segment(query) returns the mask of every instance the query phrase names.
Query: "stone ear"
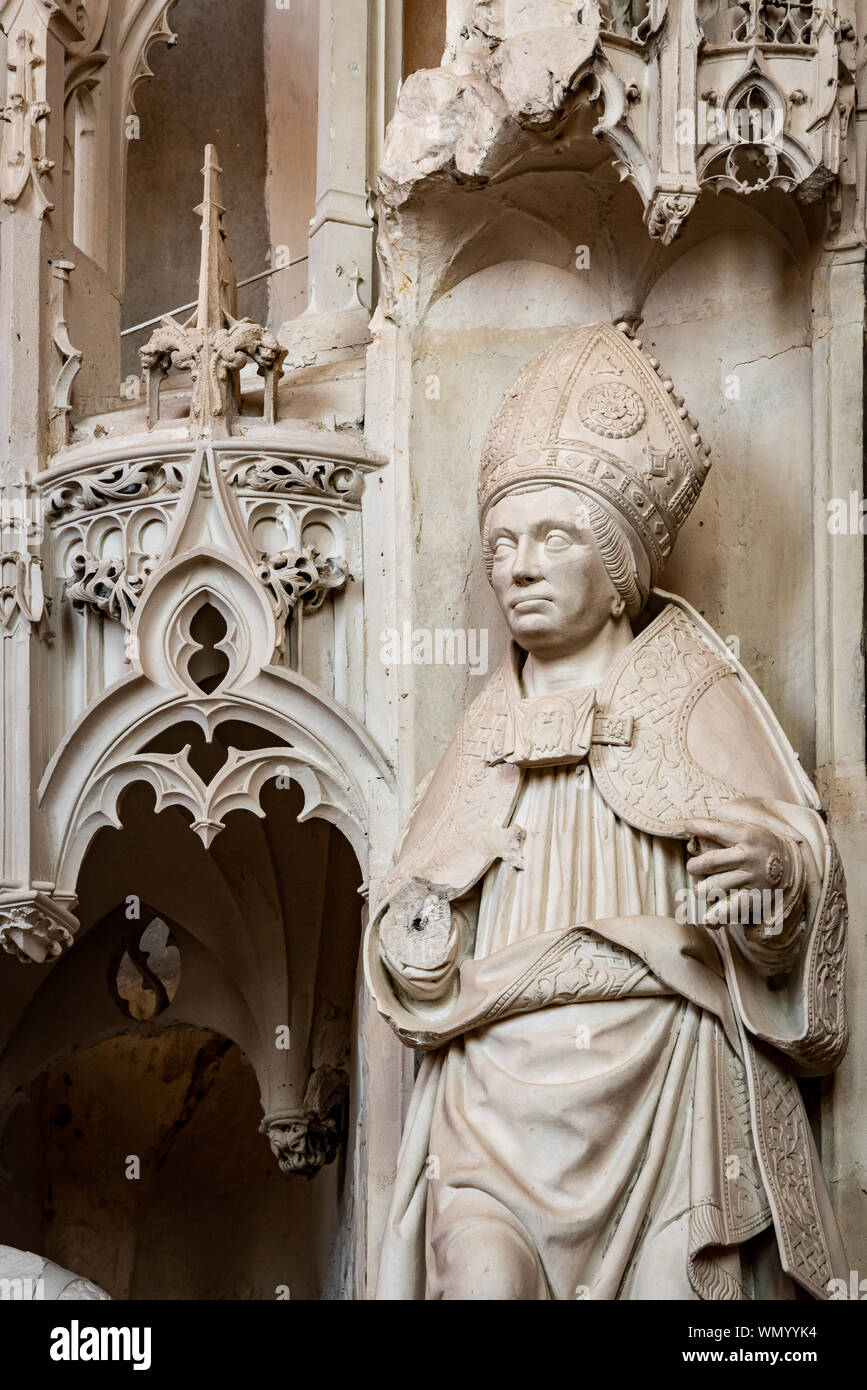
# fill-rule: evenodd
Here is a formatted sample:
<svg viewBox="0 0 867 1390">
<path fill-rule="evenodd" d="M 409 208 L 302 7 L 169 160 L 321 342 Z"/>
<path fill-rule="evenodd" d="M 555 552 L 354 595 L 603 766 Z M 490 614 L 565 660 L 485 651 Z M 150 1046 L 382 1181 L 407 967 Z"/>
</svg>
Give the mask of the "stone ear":
<svg viewBox="0 0 867 1390">
<path fill-rule="evenodd" d="M 626 606 L 625 599 L 618 594 L 612 604 L 612 617 L 619 618 L 623 613 Z"/>
</svg>

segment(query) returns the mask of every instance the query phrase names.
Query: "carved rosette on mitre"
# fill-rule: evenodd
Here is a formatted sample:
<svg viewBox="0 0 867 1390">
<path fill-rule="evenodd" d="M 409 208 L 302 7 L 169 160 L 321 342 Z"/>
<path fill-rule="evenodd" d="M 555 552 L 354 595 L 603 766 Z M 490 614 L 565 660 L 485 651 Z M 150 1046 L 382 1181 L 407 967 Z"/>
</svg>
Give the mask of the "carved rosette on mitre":
<svg viewBox="0 0 867 1390">
<path fill-rule="evenodd" d="M 523 486 L 559 484 L 574 489 L 614 511 L 619 522 L 625 522 L 643 571 L 645 597 L 671 553 L 678 531 L 697 500 L 710 466 L 698 427 L 655 358 L 647 354 L 627 324 L 596 323 L 572 332 L 551 345 L 523 368 L 492 421 L 483 450 L 478 496 L 485 554 L 490 564 L 486 518 L 492 506 L 506 493 Z"/>
</svg>

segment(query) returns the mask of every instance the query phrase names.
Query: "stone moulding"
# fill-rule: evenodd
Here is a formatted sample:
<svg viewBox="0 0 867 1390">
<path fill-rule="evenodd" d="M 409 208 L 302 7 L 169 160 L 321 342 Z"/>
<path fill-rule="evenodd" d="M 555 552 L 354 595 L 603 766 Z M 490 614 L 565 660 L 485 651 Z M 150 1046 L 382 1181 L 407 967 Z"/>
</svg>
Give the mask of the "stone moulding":
<svg viewBox="0 0 867 1390">
<path fill-rule="evenodd" d="M 0 156 L 0 196 L 3 202 L 14 208 L 19 203 L 29 186 L 38 218 L 42 218 L 55 207 L 43 185 L 43 178 L 54 166 L 54 161 L 46 157 L 46 142 L 44 124 L 52 109 L 39 95 L 39 70 L 44 68 L 45 59 L 36 48 L 34 35 L 28 30 L 19 28 L 12 42 L 14 53 L 9 65 L 11 80 L 7 104 L 0 113 L 5 124 Z"/>
<path fill-rule="evenodd" d="M 75 729 L 58 751 L 40 788 L 40 806 L 47 821 L 60 811 L 54 834 L 55 876 L 59 885 L 71 884 L 70 900 L 85 851 L 99 829 L 121 825 L 117 807 L 125 789 L 135 782 L 147 782 L 157 794 L 157 811 L 175 804 L 190 813 L 194 831 L 208 845 L 223 827 L 224 816 L 240 808 L 261 817 L 260 791 L 274 779 L 296 783 L 305 797 L 299 820 L 315 816 L 331 822 L 346 836 L 366 874 L 371 838 L 378 842 L 381 831 L 377 818 L 384 815 L 393 834 L 392 773 L 365 732 L 342 710 L 293 672 L 271 670 L 258 676 L 240 697 L 231 687 L 213 696 L 160 692 L 140 676 L 130 675 L 101 698 L 108 743 L 96 761 L 80 757 Z M 173 755 L 143 752 L 158 735 L 182 721 L 196 722 L 210 741 L 218 725 L 236 719 L 274 734 L 281 746 L 246 751 L 230 750 L 228 759 L 208 784 L 189 765 L 186 748 Z M 92 711 L 81 725 L 94 721 Z"/>
<path fill-rule="evenodd" d="M 38 627 L 45 612 L 45 603 L 42 578 L 42 562 L 40 558 L 25 551 L 7 551 L 0 553 L 0 627 L 7 632 L 11 632 L 19 619 L 30 626 Z"/>
<path fill-rule="evenodd" d="M 177 0 L 133 0 L 124 19 L 121 35 L 121 48 L 132 54 L 133 64 L 127 79 L 126 114 L 134 114 L 136 89 L 141 82 L 154 77 L 148 58 L 150 49 L 154 43 L 161 42 L 171 47 L 177 43 L 177 36 L 169 23 L 169 14 Z"/>
<path fill-rule="evenodd" d="M 260 802 L 261 789 L 270 781 L 280 779 L 297 781 L 305 796 L 302 819 L 325 807 L 360 816 L 360 808 L 350 794 L 336 768 L 322 759 L 315 763 L 311 754 L 303 764 L 286 747 L 243 752 L 229 747 L 227 761 L 208 784 L 188 763 L 189 745 L 176 754 L 137 753 L 113 763 L 94 781 L 82 810 L 83 817 L 94 830 L 102 826 L 121 827 L 117 806 L 124 789 L 136 781 L 150 784 L 156 795 L 155 814 L 169 806 L 180 806 L 192 816 L 191 828 L 207 849 L 225 826 L 225 816 L 240 809 L 264 817 Z"/>
<path fill-rule="evenodd" d="M 53 341 L 62 361 L 52 389 L 50 422 L 55 441 L 65 445 L 68 439 L 73 384 L 82 364 L 82 351 L 74 346 L 70 339 L 67 320 L 68 310 L 69 277 L 75 267 L 72 261 L 58 259 L 52 261 L 52 282 L 51 307 L 53 322 Z"/>
</svg>

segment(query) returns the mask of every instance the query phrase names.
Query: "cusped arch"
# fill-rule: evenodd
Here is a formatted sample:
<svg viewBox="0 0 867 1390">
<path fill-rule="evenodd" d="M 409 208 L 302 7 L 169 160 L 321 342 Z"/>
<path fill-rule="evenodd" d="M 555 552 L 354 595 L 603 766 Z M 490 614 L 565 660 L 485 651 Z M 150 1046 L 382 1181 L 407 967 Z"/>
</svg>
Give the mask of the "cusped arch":
<svg viewBox="0 0 867 1390">
<path fill-rule="evenodd" d="M 244 809 L 262 817 L 261 794 L 265 784 L 279 778 L 299 784 L 305 798 L 300 820 L 316 816 L 333 823 L 348 840 L 366 879 L 372 857 L 386 854 L 394 835 L 394 782 L 392 772 L 366 731 L 341 707 L 298 673 L 270 667 L 240 690 L 191 695 L 161 691 L 142 675 L 131 675 L 117 682 L 71 729 L 46 770 L 39 791 L 40 822 L 44 839 L 43 852 L 58 893 L 75 895 L 79 870 L 95 834 L 103 827 L 121 825 L 118 807 L 124 791 L 136 782 L 149 784 L 156 796 L 156 811 L 176 805 L 192 816 L 192 829 L 208 847 L 231 812 Z M 195 722 L 210 741 L 219 724 L 240 721 L 275 736 L 273 745 L 234 751 L 214 778 L 207 783 L 191 765 L 186 748 L 171 754 L 146 751 L 161 735 L 181 723 Z"/>
</svg>

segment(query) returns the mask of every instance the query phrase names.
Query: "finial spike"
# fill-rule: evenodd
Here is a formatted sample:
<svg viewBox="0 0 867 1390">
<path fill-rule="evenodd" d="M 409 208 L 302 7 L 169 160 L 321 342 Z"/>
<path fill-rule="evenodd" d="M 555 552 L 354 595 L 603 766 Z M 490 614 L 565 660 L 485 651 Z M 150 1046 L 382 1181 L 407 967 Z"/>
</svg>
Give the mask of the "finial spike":
<svg viewBox="0 0 867 1390">
<path fill-rule="evenodd" d="M 198 437 L 216 433 L 231 434 L 234 418 L 240 407 L 240 370 L 245 360 L 255 363 L 264 379 L 264 421 L 273 425 L 277 415 L 277 392 L 285 351 L 265 327 L 237 317 L 237 285 L 224 231 L 220 181 L 221 170 L 214 145 L 205 148 L 203 201 L 195 211 L 201 216 L 201 250 L 198 299 L 195 314 L 182 325 L 167 315 L 139 352 L 148 387 L 148 429 L 154 428 L 158 422 L 160 385 L 173 363 L 179 362 L 194 375 L 189 414 L 191 433 Z"/>
<path fill-rule="evenodd" d="M 224 212 L 221 189 L 221 171 L 215 146 L 209 143 L 205 150 L 205 159 L 202 171 L 204 178 L 204 199 L 195 211 L 202 217 L 202 230 L 198 304 L 196 318 L 197 327 L 203 332 L 214 332 L 223 327 L 226 313 L 235 318 L 237 306 L 235 277 L 222 220 Z"/>
</svg>

